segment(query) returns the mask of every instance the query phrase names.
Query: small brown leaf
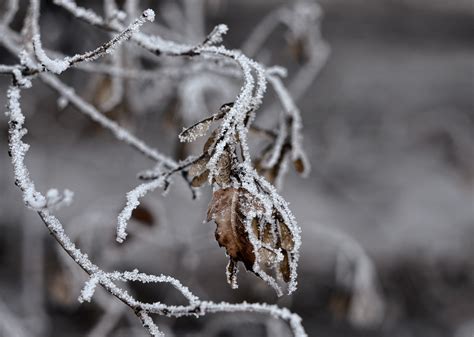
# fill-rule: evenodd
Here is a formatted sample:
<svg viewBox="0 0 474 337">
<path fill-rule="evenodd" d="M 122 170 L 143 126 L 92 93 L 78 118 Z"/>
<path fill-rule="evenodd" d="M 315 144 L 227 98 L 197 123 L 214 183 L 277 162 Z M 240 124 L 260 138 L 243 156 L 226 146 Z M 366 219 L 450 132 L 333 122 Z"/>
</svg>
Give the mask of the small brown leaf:
<svg viewBox="0 0 474 337">
<path fill-rule="evenodd" d="M 205 135 L 207 132 L 211 124 L 211 120 L 203 120 L 182 131 L 178 136 L 181 142 L 192 142 L 196 139 Z"/>
<path fill-rule="evenodd" d="M 133 211 L 131 217 L 135 220 L 136 220 L 140 223 L 149 226 L 151 226 L 155 224 L 155 219 L 151 211 L 145 206 L 141 204 L 140 203 Z"/>
<path fill-rule="evenodd" d="M 279 222 L 281 246 L 284 250 L 291 251 L 294 247 L 294 243 L 293 236 L 291 232 L 286 224 L 282 222 Z"/>
<path fill-rule="evenodd" d="M 268 267 L 271 267 L 275 261 L 277 255 L 272 251 L 269 249 L 263 247 L 258 250 L 261 261 Z"/>
<path fill-rule="evenodd" d="M 302 159 L 303 158 L 298 158 L 293 161 L 293 166 L 294 164 L 295 169 L 299 174 L 303 174 L 305 171 L 306 170 L 304 162 Z"/>
<path fill-rule="evenodd" d="M 189 176 L 193 177 L 197 176 L 206 170 L 206 166 L 209 160 L 209 158 L 208 156 L 204 156 L 191 165 L 188 171 Z"/>
<path fill-rule="evenodd" d="M 253 270 L 253 265 L 255 261 L 255 256 L 253 246 L 250 242 L 244 224 L 245 218 L 244 214 L 246 210 L 242 205 L 251 204 L 252 200 L 249 197 L 249 193 L 245 189 L 228 188 L 215 191 L 208 209 L 207 221 L 214 220 L 217 226 L 215 233 L 216 240 L 218 241 L 219 245 L 225 248 L 228 255 L 235 261 L 240 261 L 244 263 L 245 267 L 249 270 Z"/>
<path fill-rule="evenodd" d="M 209 170 L 206 170 L 199 175 L 194 177 L 191 182 L 191 186 L 194 187 L 200 187 L 205 183 L 207 182 L 209 174 Z"/>
<path fill-rule="evenodd" d="M 252 221 L 252 227 L 253 233 L 255 237 L 260 238 L 259 227 L 258 229 L 259 224 L 258 223 L 258 219 L 256 218 L 255 217 Z"/>
<path fill-rule="evenodd" d="M 226 151 L 224 151 L 219 159 L 217 163 L 218 172 L 216 176 L 215 177 L 215 181 L 218 185 L 222 186 L 226 185 L 230 183 L 231 167 L 231 158 L 230 154 Z"/>
</svg>

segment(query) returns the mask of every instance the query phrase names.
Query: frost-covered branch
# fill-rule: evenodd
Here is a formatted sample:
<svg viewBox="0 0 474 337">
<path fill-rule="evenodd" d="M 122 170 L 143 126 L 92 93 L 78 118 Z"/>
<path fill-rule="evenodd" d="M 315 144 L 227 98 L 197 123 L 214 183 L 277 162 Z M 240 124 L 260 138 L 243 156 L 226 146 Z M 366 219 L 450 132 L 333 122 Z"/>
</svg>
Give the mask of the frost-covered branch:
<svg viewBox="0 0 474 337">
<path fill-rule="evenodd" d="M 29 172 L 24 162 L 25 155 L 30 147 L 21 140 L 27 131 L 24 126 L 25 118 L 20 107 L 21 89 L 18 85 L 13 84 L 8 91 L 8 108 L 7 115 L 9 119 L 9 149 L 14 168 L 15 180 L 18 186 L 22 191 L 25 202 L 36 210 L 53 237 L 74 260 L 91 277 L 81 292 L 80 301 L 90 301 L 98 284 L 127 305 L 132 308 L 152 336 L 163 336 L 156 325 L 148 314 L 157 314 L 177 317 L 193 315 L 198 316 L 208 313 L 225 312 L 255 312 L 269 314 L 284 320 L 291 326 L 295 336 L 302 337 L 307 335 L 301 325 L 301 319 L 287 310 L 272 305 L 260 304 L 243 304 L 217 303 L 200 300 L 176 279 L 168 276 L 155 276 L 138 272 L 138 270 L 108 273 L 103 271 L 89 259 L 87 255 L 80 251 L 65 232 L 61 223 L 51 212 L 46 203 L 41 203 L 37 200 L 46 200 L 46 196 L 37 191 L 33 182 L 29 176 Z M 168 283 L 175 287 L 188 301 L 189 305 L 167 305 L 160 302 L 146 303 L 137 300 L 125 290 L 116 285 L 116 281 L 127 282 L 158 283 Z"/>
<path fill-rule="evenodd" d="M 132 34 L 136 32 L 146 21 L 154 22 L 155 14 L 151 9 L 148 9 L 142 13 L 142 15 L 126 28 L 106 43 L 91 51 L 81 54 L 77 54 L 73 56 L 55 60 L 49 58 L 44 51 L 42 46 L 39 28 L 39 4 L 38 0 L 30 0 L 30 17 L 34 52 L 36 57 L 43 67 L 49 71 L 57 74 L 61 73 L 70 67 L 78 63 L 92 61 L 104 55 L 112 52 L 118 45 L 131 38 Z"/>
</svg>

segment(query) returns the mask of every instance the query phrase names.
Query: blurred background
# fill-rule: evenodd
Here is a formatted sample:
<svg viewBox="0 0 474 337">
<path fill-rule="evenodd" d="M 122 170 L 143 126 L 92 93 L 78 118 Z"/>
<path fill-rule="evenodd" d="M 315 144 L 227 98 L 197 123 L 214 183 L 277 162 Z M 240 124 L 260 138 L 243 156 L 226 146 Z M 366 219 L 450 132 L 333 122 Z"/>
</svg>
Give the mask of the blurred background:
<svg viewBox="0 0 474 337">
<path fill-rule="evenodd" d="M 22 106 L 27 118 L 29 151 L 26 160 L 38 189 L 68 188 L 75 192 L 74 204 L 57 212 L 71 237 L 95 262 L 107 270 L 139 268 L 143 272 L 175 276 L 202 299 L 276 303 L 300 314 L 309 336 L 474 337 L 474 2 L 470 0 L 354 0 L 287 1 L 254 0 L 160 1 L 139 1 L 140 9 L 154 8 L 160 28 L 156 32 L 168 38 L 191 43 L 200 41 L 219 22 L 230 26 L 224 44 L 230 48 L 242 48 L 264 64 L 287 66 L 289 73 L 286 83 L 295 95 L 303 117 L 305 147 L 313 168 L 308 178 L 301 178 L 290 169 L 281 190 L 302 228 L 303 241 L 299 270 L 299 288 L 293 295 L 280 298 L 258 277 L 241 269 L 238 290 L 232 290 L 225 281 L 226 256 L 213 237 L 216 224 L 203 222 L 211 195 L 210 187 L 203 187 L 199 200 L 192 200 L 188 187 L 177 179 L 165 197 L 159 190 L 147 196 L 132 218 L 129 239 L 122 245 L 115 242 L 116 216 L 125 203 L 125 194 L 139 183 L 135 175 L 154 164 L 100 128 L 37 79 L 24 94 Z M 35 213 L 26 209 L 15 183 L 7 148 L 7 122 L 2 113 L 0 155 L 0 325 L 1 336 L 90 336 L 147 336 L 132 311 L 100 289 L 92 303 L 80 304 L 76 300 L 87 276 L 59 248 Z M 160 150 L 176 158 L 201 151 L 199 146 L 182 146 L 176 135 L 186 126 L 215 111 L 222 103 L 229 102 L 238 93 L 239 82 L 221 75 L 194 73 L 178 78 L 126 80 L 120 102 L 109 102 L 114 85 L 109 77 L 72 69 L 60 77 L 86 100 Z M 170 336 L 291 336 L 285 324 L 268 317 L 250 314 L 219 314 L 198 318 L 157 318 L 158 325 Z M 42 1 L 41 27 L 44 46 L 68 55 L 89 50 L 108 39 L 108 34 L 76 19 L 50 1 Z M 138 299 L 182 303 L 183 299 L 168 286 L 130 285 Z M 274 15 L 277 23 L 260 48 L 253 50 L 248 40 L 258 25 Z M 280 110 L 273 94 L 269 91 L 257 122 L 272 128 Z M 154 70 L 193 61 L 152 60 L 140 59 L 141 68 Z M 28 2 L 22 1 L 10 28 L 20 32 Z M 302 24 L 281 24 L 276 13 L 284 7 Z M 0 77 L 0 105 L 5 106 L 9 77 Z M 0 47 L 0 64 L 17 63 L 7 49 Z M 135 53 L 133 44 L 123 50 L 122 66 L 127 69 L 127 55 Z M 101 1 L 77 1 L 102 13 Z M 8 1 L 0 0 L 0 14 L 6 11 Z"/>
</svg>

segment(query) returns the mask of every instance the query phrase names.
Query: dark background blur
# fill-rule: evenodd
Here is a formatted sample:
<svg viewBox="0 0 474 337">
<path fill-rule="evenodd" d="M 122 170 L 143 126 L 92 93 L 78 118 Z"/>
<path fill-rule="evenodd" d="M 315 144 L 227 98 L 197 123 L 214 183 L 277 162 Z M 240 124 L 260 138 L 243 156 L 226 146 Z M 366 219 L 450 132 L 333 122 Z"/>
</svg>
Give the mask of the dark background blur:
<svg viewBox="0 0 474 337">
<path fill-rule="evenodd" d="M 305 144 L 313 167 L 310 177 L 304 180 L 291 172 L 282 190 L 302 228 L 303 243 L 299 273 L 299 288 L 293 296 L 277 299 L 272 290 L 251 274 L 239 273 L 240 288 L 232 291 L 225 281 L 226 257 L 213 238 L 214 223 L 202 223 L 211 192 L 205 188 L 199 201 L 191 200 L 185 185 L 177 181 L 166 198 L 159 191 L 145 198 L 142 219 L 133 223 L 130 238 L 122 247 L 114 243 L 115 216 L 123 205 L 125 193 L 137 184 L 136 173 L 152 164 L 90 122 L 71 107 L 59 111 L 56 94 L 38 82 L 25 93 L 23 104 L 29 131 L 27 138 L 32 147 L 26 158 L 39 189 L 68 187 L 76 193 L 73 205 L 58 212 L 67 229 L 94 260 L 112 268 L 139 268 L 145 272 L 175 276 L 203 299 L 237 301 L 263 301 L 284 305 L 301 315 L 309 336 L 474 337 L 474 2 L 467 0 L 323 0 L 322 35 L 332 49 L 327 64 L 298 104 L 303 113 Z M 79 305 L 76 300 L 85 275 L 60 252 L 37 216 L 23 207 L 20 194 L 13 183 L 13 174 L 7 153 L 5 117 L 1 117 L 0 186 L 0 297 L 0 316 L 5 317 L 4 304 L 22 323 L 30 336 L 88 336 L 104 310 L 95 303 Z M 351 323 L 347 312 L 354 295 L 336 279 L 335 267 L 342 247 L 327 241 L 320 228 L 330 228 L 354 239 L 373 261 L 384 306 L 383 318 L 378 323 L 360 327 Z M 260 316 L 226 314 L 197 319 L 157 319 L 169 336 L 277 336 L 269 326 L 285 335 L 285 328 Z M 47 1 L 43 1 L 42 25 L 44 45 L 68 54 L 92 48 L 105 39 L 107 35 L 76 20 Z M 271 10 L 291 1 L 240 1 L 221 1 L 207 16 L 206 32 L 216 23 L 226 23 L 230 29 L 224 44 L 238 49 L 254 26 Z M 176 130 L 169 122 L 171 104 L 151 106 L 146 113 L 132 117 L 112 114 L 135 132 L 170 155 L 176 142 Z M 297 66 L 289 61 L 291 55 L 277 30 L 265 47 L 272 53 L 261 56 L 266 63 L 287 65 L 291 71 Z M 167 288 L 135 286 L 140 298 L 180 303 L 179 296 Z M 109 336 L 142 336 L 133 314 L 124 308 L 121 321 Z M 85 98 L 95 97 L 85 74 L 72 70 L 62 76 Z M 5 93 L 10 79 L 0 77 L 1 105 L 5 106 Z M 15 60 L 0 47 L 0 63 L 10 64 Z M 149 3 L 159 19 L 164 0 Z M 102 303 L 119 306 L 114 300 L 100 294 Z M 20 27 L 26 3 L 12 26 Z M 98 7 L 93 1 L 78 3 Z"/>
</svg>

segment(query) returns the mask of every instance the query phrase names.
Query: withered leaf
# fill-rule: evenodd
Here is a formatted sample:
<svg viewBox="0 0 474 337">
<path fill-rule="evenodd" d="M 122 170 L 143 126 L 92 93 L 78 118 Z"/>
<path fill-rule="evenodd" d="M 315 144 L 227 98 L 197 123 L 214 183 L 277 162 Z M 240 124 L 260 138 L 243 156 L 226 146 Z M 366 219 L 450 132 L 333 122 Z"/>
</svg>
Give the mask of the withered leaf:
<svg viewBox="0 0 474 337">
<path fill-rule="evenodd" d="M 235 261 L 239 261 L 243 262 L 247 270 L 253 270 L 253 265 L 255 261 L 255 256 L 253 247 L 246 232 L 244 223 L 245 219 L 244 214 L 246 210 L 243 205 L 248 205 L 251 200 L 247 191 L 241 188 L 227 188 L 215 191 L 212 199 L 209 205 L 207 216 L 207 221 L 214 220 L 217 226 L 215 232 L 215 236 L 220 246 L 224 247 L 229 257 Z"/>
<path fill-rule="evenodd" d="M 282 222 L 279 222 L 281 246 L 284 250 L 291 251 L 294 247 L 294 241 L 291 232 L 286 224 Z"/>
<path fill-rule="evenodd" d="M 196 139 L 205 135 L 208 131 L 212 123 L 213 122 L 219 120 L 226 114 L 222 111 L 218 113 L 204 119 L 183 130 L 179 135 L 180 142 L 192 142 Z"/>
<path fill-rule="evenodd" d="M 291 252 L 295 245 L 292 233 L 279 213 L 275 211 L 274 216 L 275 222 L 269 223 L 263 215 L 264 207 L 259 200 L 244 188 L 223 188 L 214 192 L 207 213 L 207 221 L 214 220 L 216 224 L 215 236 L 219 246 L 224 247 L 230 260 L 227 270 L 227 279 L 231 285 L 235 287 L 237 269 L 236 264 L 240 261 L 245 265 L 246 269 L 260 276 L 263 270 L 273 269 L 285 282 L 289 282 L 291 278 L 291 270 L 290 261 L 292 257 Z M 251 241 L 249 235 L 260 242 L 257 252 Z M 251 220 L 250 233 L 246 229 L 246 222 Z M 253 218 L 248 218 L 248 213 L 258 214 Z M 277 260 L 280 251 L 284 259 Z M 259 270 L 254 270 L 255 263 L 259 265 Z"/>
<path fill-rule="evenodd" d="M 140 223 L 149 226 L 151 226 L 155 224 L 155 218 L 150 210 L 145 206 L 141 204 L 140 203 L 133 211 L 131 217 L 135 220 L 136 220 Z"/>
<path fill-rule="evenodd" d="M 205 171 L 198 175 L 193 178 L 191 182 L 191 186 L 194 187 L 200 187 L 205 183 L 207 182 L 209 174 L 209 170 L 205 170 Z"/>
<path fill-rule="evenodd" d="M 207 132 L 211 124 L 211 120 L 205 120 L 197 123 L 188 128 L 183 130 L 179 135 L 179 138 L 181 142 L 192 142 L 199 137 L 200 137 L 204 136 Z"/>
<path fill-rule="evenodd" d="M 223 186 L 229 183 L 230 182 L 231 168 L 231 157 L 229 153 L 230 152 L 224 151 L 219 159 L 217 163 L 218 172 L 215 177 L 215 182 L 221 186 Z"/>
<path fill-rule="evenodd" d="M 189 176 L 193 177 L 197 176 L 206 170 L 206 166 L 209 160 L 209 158 L 208 156 L 204 156 L 191 165 L 188 171 Z"/>
<path fill-rule="evenodd" d="M 305 171 L 306 170 L 304 162 L 302 159 L 303 158 L 298 158 L 293 161 L 293 166 L 294 164 L 295 169 L 299 174 L 303 174 Z"/>
</svg>

